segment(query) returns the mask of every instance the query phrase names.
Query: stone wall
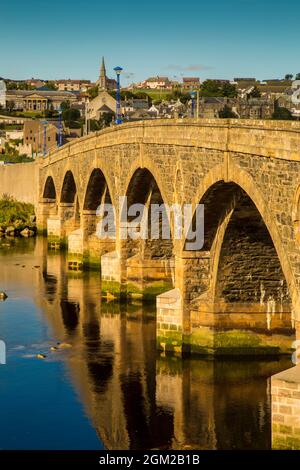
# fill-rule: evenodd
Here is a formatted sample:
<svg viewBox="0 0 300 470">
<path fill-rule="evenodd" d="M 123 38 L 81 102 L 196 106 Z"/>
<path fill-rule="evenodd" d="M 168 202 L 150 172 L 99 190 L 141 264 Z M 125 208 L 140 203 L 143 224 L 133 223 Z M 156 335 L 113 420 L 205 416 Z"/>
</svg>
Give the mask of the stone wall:
<svg viewBox="0 0 300 470">
<path fill-rule="evenodd" d="M 300 450 L 300 365 L 273 376 L 271 381 L 272 383 L 271 391 L 272 395 L 272 447 L 275 449 L 289 449 Z"/>
<path fill-rule="evenodd" d="M 31 163 L 22 163 L 10 165 L 0 165 L 0 196 L 7 194 L 22 202 L 31 203 L 37 207 L 39 194 L 38 193 L 38 186 L 39 170 L 37 162 Z"/>
<path fill-rule="evenodd" d="M 282 311 L 283 304 L 290 304 L 290 298 L 287 286 L 274 245 L 269 233 L 264 224 L 259 213 L 250 199 L 246 195 L 239 202 L 238 208 L 234 212 L 228 224 L 220 255 L 217 285 L 217 296 L 229 303 L 234 302 L 254 302 L 273 305 L 273 311 Z"/>
</svg>

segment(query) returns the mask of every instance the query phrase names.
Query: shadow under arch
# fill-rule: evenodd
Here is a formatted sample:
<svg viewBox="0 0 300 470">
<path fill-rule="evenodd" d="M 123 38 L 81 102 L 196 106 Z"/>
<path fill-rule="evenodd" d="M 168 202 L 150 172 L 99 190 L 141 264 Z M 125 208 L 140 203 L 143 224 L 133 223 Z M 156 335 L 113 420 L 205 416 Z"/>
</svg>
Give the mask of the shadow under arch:
<svg viewBox="0 0 300 470">
<path fill-rule="evenodd" d="M 46 180 L 44 187 L 43 196 L 43 198 L 48 199 L 56 200 L 56 190 L 53 178 L 51 175 L 49 175 Z"/>
<path fill-rule="evenodd" d="M 79 196 L 77 190 L 77 188 L 73 174 L 71 170 L 68 170 L 65 174 L 61 191 L 60 200 L 60 213 L 62 218 L 64 222 L 64 229 L 67 235 L 74 230 L 78 229 L 80 226 L 81 215 L 80 210 Z"/>
<path fill-rule="evenodd" d="M 107 182 L 107 180 L 100 168 L 94 168 L 89 178 L 85 193 L 83 209 L 86 210 L 92 210 L 96 211 L 101 202 L 108 204 L 112 204 L 111 194 Z"/>
<path fill-rule="evenodd" d="M 127 209 L 136 204 L 142 204 L 144 207 L 143 214 L 147 210 L 148 218 L 147 237 L 142 244 L 143 257 L 151 259 L 171 258 L 173 253 L 173 245 L 170 221 L 170 215 L 166 209 L 164 200 L 160 189 L 155 178 L 149 169 L 139 167 L 134 172 L 129 181 L 126 192 L 127 202 Z M 127 240 L 129 255 L 135 255 L 138 251 L 138 240 Z M 132 216 L 127 214 L 127 222 L 132 222 L 138 214 Z M 153 209 L 159 207 L 159 211 Z M 168 233 L 168 238 L 164 237 Z"/>
<path fill-rule="evenodd" d="M 107 181 L 107 179 L 100 168 L 94 168 L 90 175 L 85 192 L 83 205 L 84 225 L 84 230 L 87 235 L 92 235 L 96 233 L 97 237 L 104 242 L 115 243 L 116 227 L 116 209 L 112 202 L 111 193 Z M 105 248 L 103 244 L 102 249 L 103 252 L 109 251 L 112 246 L 108 245 Z"/>
<path fill-rule="evenodd" d="M 299 295 L 296 282 L 290 262 L 282 242 L 276 222 L 275 218 L 271 213 L 264 198 L 252 177 L 242 169 L 237 167 L 231 163 L 231 169 L 229 177 L 225 182 L 223 165 L 219 165 L 211 170 L 204 179 L 192 203 L 203 203 L 207 205 L 204 209 L 204 243 L 203 250 L 210 250 L 214 247 L 213 260 L 213 278 L 216 279 L 216 272 L 218 268 L 218 256 L 220 253 L 226 229 L 238 200 L 243 194 L 247 196 L 252 203 L 268 233 L 274 247 L 284 279 L 287 285 L 291 299 L 293 311 L 297 311 L 299 307 Z M 218 221 L 212 219 L 211 215 L 207 220 L 207 215 L 209 208 L 209 204 L 213 204 L 214 197 L 212 195 L 220 194 L 225 190 L 224 196 L 218 199 L 220 205 L 217 217 Z M 209 219 L 212 222 L 206 226 Z M 183 248 L 184 250 L 186 242 L 184 240 Z"/>
<path fill-rule="evenodd" d="M 75 180 L 73 174 L 71 170 L 68 170 L 65 175 L 64 178 L 61 193 L 60 202 L 65 203 L 72 203 L 74 202 L 77 191 Z"/>
<path fill-rule="evenodd" d="M 133 162 L 128 172 L 128 176 L 125 183 L 125 194 L 127 194 L 129 186 L 134 176 L 138 172 L 144 171 L 150 173 L 154 179 L 158 187 L 162 197 L 163 201 L 167 204 L 171 205 L 172 201 L 168 198 L 164 183 L 159 172 L 158 168 L 149 157 L 143 156 L 142 160 L 139 158 Z"/>
</svg>

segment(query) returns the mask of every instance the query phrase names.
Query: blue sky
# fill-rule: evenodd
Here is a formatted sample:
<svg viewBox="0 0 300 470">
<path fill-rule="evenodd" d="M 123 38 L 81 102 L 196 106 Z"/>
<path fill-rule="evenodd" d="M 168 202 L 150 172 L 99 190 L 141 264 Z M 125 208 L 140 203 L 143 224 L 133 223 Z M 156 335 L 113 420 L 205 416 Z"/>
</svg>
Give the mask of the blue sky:
<svg viewBox="0 0 300 470">
<path fill-rule="evenodd" d="M 108 75 L 112 77 L 115 64 L 124 67 L 123 83 L 137 81 L 152 75 L 167 75 L 171 78 L 183 76 L 198 76 L 202 79 L 209 78 L 232 78 L 236 76 L 255 76 L 260 79 L 281 77 L 288 73 L 300 73 L 299 34 L 300 0 L 288 0 L 277 4 L 276 0 L 191 0 L 187 2 L 174 0 L 144 2 L 140 0 L 112 1 L 91 0 L 87 2 L 64 0 L 17 0 L 0 4 L 0 76 L 18 79 L 36 77 L 52 79 L 65 78 L 84 78 L 93 80 L 97 79 L 101 55 L 105 56 Z"/>
</svg>

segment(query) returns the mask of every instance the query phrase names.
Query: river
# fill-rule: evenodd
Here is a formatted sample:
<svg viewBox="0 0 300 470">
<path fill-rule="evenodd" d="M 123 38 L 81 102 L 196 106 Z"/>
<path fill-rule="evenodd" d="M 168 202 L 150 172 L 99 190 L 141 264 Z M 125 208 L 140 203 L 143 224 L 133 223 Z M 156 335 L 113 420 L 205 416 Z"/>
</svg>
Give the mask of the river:
<svg viewBox="0 0 300 470">
<path fill-rule="evenodd" d="M 94 272 L 76 273 L 67 271 L 65 254 L 48 251 L 46 238 L 27 239 L 0 240 L 0 290 L 7 292 L 8 298 L 0 304 L 0 339 L 6 342 L 7 364 L 0 367 L 0 449 L 255 449 L 271 449 L 271 414 L 270 375 L 292 366 L 289 359 L 271 360 L 267 361 L 189 358 L 164 357 L 155 350 L 155 305 L 142 306 L 138 301 L 127 306 L 100 300 L 100 275 Z M 38 353 L 47 357 L 37 359 Z"/>
</svg>

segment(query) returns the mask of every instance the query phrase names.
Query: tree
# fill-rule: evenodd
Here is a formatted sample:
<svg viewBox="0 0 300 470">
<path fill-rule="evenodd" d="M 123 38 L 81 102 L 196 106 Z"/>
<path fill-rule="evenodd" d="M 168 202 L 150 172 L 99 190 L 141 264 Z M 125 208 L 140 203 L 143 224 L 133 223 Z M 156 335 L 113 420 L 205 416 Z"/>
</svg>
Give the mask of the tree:
<svg viewBox="0 0 300 470">
<path fill-rule="evenodd" d="M 290 110 L 284 107 L 281 107 L 277 105 L 275 106 L 275 110 L 272 116 L 272 119 L 275 120 L 294 120 L 294 118 Z"/>
<path fill-rule="evenodd" d="M 57 87 L 54 81 L 46 81 L 46 85 L 45 83 L 46 88 L 48 88 L 50 90 L 56 91 L 57 89 Z"/>
<path fill-rule="evenodd" d="M 114 118 L 114 114 L 109 112 L 106 112 L 101 115 L 99 120 L 100 126 L 100 128 L 104 128 L 110 126 Z"/>
<path fill-rule="evenodd" d="M 70 108 L 70 101 L 68 100 L 66 101 L 62 101 L 60 107 L 62 111 L 66 111 L 65 110 Z"/>
<path fill-rule="evenodd" d="M 17 82 L 15 81 L 6 81 L 6 86 L 7 90 L 17 90 L 15 89 L 24 90 L 32 90 L 33 88 L 31 85 L 24 81 Z"/>
<path fill-rule="evenodd" d="M 63 119 L 67 126 L 72 128 L 78 127 L 79 124 L 78 121 L 80 118 L 80 112 L 78 109 L 72 108 L 66 108 L 62 113 L 62 115 Z"/>
<path fill-rule="evenodd" d="M 237 96 L 237 90 L 236 86 L 227 82 L 222 82 L 215 80 L 206 80 L 202 85 L 200 91 L 200 96 L 203 97 L 226 97 L 233 98 Z"/>
<path fill-rule="evenodd" d="M 191 97 L 189 93 L 183 93 L 178 89 L 174 89 L 170 95 L 169 96 L 169 100 L 173 100 L 176 101 L 179 99 L 182 103 L 186 104 L 191 98 Z"/>
<path fill-rule="evenodd" d="M 297 73 L 295 77 L 296 80 L 300 80 L 300 73 Z"/>
<path fill-rule="evenodd" d="M 214 80 L 206 80 L 206 82 L 205 80 L 201 86 L 200 93 L 200 95 L 203 97 L 214 97 L 221 96 L 220 89 L 220 83 Z"/>
<path fill-rule="evenodd" d="M 139 92 L 132 93 L 133 96 L 131 97 L 138 99 L 146 99 L 150 100 L 150 99 L 149 95 L 145 92 L 137 91 Z"/>
<path fill-rule="evenodd" d="M 98 86 L 94 86 L 96 87 L 89 88 L 87 91 L 87 95 L 88 94 L 91 100 L 97 97 L 98 95 Z"/>
<path fill-rule="evenodd" d="M 14 110 L 15 106 L 15 102 L 12 100 L 10 100 L 6 102 L 6 109 L 10 112 L 12 112 Z"/>
<path fill-rule="evenodd" d="M 257 86 L 254 86 L 253 90 L 249 93 L 249 97 L 252 98 L 259 98 L 261 97 L 261 93 Z"/>
<path fill-rule="evenodd" d="M 52 118 L 57 117 L 58 114 L 57 111 L 56 111 L 52 109 L 48 109 L 43 112 L 45 113 L 43 113 L 45 118 Z"/>
<path fill-rule="evenodd" d="M 225 105 L 223 109 L 217 114 L 219 114 L 219 118 L 237 118 L 237 116 L 228 105 Z"/>
<path fill-rule="evenodd" d="M 31 90 L 34 88 L 31 85 L 25 82 L 20 82 L 19 84 L 18 82 L 17 88 L 20 90 Z"/>
<path fill-rule="evenodd" d="M 104 112 L 106 113 L 102 113 L 99 120 L 90 120 L 89 123 L 90 131 L 94 132 L 102 129 L 106 127 L 110 126 L 113 120 L 115 115 L 114 114 L 109 112 Z"/>
<path fill-rule="evenodd" d="M 293 78 L 293 74 L 286 74 L 285 76 L 285 80 L 292 80 Z"/>
<path fill-rule="evenodd" d="M 235 85 L 228 83 L 224 83 L 221 88 L 221 92 L 223 97 L 235 98 L 237 95 L 237 89 Z"/>
</svg>

